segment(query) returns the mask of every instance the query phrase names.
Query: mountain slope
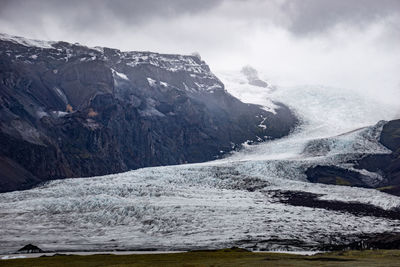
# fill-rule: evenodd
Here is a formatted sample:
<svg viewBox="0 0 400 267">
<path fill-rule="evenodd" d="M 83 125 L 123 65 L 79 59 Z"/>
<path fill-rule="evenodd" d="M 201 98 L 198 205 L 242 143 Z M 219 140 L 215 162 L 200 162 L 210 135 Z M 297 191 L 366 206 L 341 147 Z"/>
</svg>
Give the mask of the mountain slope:
<svg viewBox="0 0 400 267">
<path fill-rule="evenodd" d="M 356 187 L 310 183 L 304 173 L 308 168 L 318 165 L 332 165 L 349 169 L 348 160 L 358 160 L 365 155 L 385 154 L 390 155 L 391 151 L 378 142 L 381 132 L 385 132 L 384 121 L 374 125 L 379 119 L 390 120 L 396 117 L 397 109 L 346 89 L 305 86 L 267 88 L 249 84 L 248 79 L 239 73 L 220 74 L 231 93 L 247 101 L 256 100 L 258 104 L 270 107 L 268 97 L 288 104 L 295 110 L 302 122 L 289 136 L 251 146 L 245 146 L 239 151 L 222 159 L 203 163 L 145 168 L 106 176 L 81 179 L 62 179 L 28 190 L 0 194 L 0 225 L 2 225 L 0 250 L 4 253 L 15 251 L 27 244 L 34 244 L 45 250 L 66 251 L 91 251 L 153 249 L 161 250 L 206 249 L 237 246 L 253 250 L 321 250 L 344 246 L 386 232 L 400 232 L 399 212 L 400 198 L 373 189 Z M 373 176 L 367 182 L 379 182 L 381 177 Z"/>
<path fill-rule="evenodd" d="M 314 182 L 330 184 L 335 184 L 373 188 L 377 188 L 381 191 L 400 196 L 400 120 L 393 120 L 386 122 L 381 122 L 382 131 L 379 133 L 378 142 L 388 149 L 388 152 L 384 154 L 363 154 L 358 159 L 347 162 L 355 168 L 351 170 L 342 167 L 330 165 L 319 165 L 309 168 L 306 172 L 309 181 Z M 379 178 L 376 182 L 373 177 Z"/>
<path fill-rule="evenodd" d="M 242 103 L 226 91 L 223 84 L 210 70 L 206 63 L 195 56 L 168 55 L 148 52 L 122 52 L 116 49 L 102 48 L 90 48 L 77 44 L 38 41 L 1 34 L 0 39 L 0 172 L 0 192 L 29 188 L 43 181 L 68 177 L 92 176 L 120 172 L 141 167 L 207 161 L 223 155 L 248 140 L 260 141 L 287 135 L 298 121 L 286 106 L 275 102 L 275 112 L 269 112 L 256 105 Z"/>
</svg>

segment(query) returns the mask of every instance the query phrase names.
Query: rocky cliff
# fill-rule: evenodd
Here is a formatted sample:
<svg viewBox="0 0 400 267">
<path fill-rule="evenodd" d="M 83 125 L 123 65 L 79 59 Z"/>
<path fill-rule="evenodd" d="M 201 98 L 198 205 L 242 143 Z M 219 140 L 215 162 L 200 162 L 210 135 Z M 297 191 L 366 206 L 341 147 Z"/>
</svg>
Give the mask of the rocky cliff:
<svg viewBox="0 0 400 267">
<path fill-rule="evenodd" d="M 171 55 L 146 52 L 123 52 L 119 50 L 99 47 L 91 48 L 82 45 L 63 42 L 46 42 L 4 35 L 0 36 L 0 192 L 29 188 L 43 181 L 68 177 L 83 177 L 120 172 L 142 167 L 212 160 L 238 147 L 247 140 L 262 141 L 287 135 L 298 121 L 288 108 L 281 104 L 275 103 L 278 108 L 273 112 L 266 111 L 259 106 L 243 103 L 226 92 L 222 82 L 212 73 L 206 63 L 196 56 Z"/>
<path fill-rule="evenodd" d="M 363 187 L 372 188 L 376 188 L 382 191 L 395 195 L 400 196 L 400 120 L 392 120 L 383 124 L 382 130 L 379 135 L 378 141 L 384 146 L 391 151 L 391 153 L 381 154 L 367 154 L 363 155 L 358 159 L 347 162 L 353 166 L 353 170 L 346 169 L 341 167 L 331 165 L 323 166 L 314 166 L 308 169 L 306 173 L 309 181 L 313 182 Z M 363 172 L 367 172 L 370 174 L 381 176 L 379 183 L 369 183 Z"/>
</svg>

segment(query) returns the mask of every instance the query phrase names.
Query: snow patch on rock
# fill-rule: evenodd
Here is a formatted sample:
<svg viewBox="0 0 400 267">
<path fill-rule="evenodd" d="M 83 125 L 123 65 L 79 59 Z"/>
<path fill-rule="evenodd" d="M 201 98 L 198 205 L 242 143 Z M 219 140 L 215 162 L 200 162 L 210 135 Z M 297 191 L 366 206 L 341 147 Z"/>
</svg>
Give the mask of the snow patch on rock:
<svg viewBox="0 0 400 267">
<path fill-rule="evenodd" d="M 23 37 L 14 36 L 2 33 L 0 33 L 0 40 L 13 42 L 13 43 L 22 45 L 26 46 L 30 46 L 35 47 L 42 48 L 46 49 L 53 48 L 52 44 L 53 44 L 56 42 L 39 40 L 25 38 Z"/>
<path fill-rule="evenodd" d="M 114 77 L 116 76 L 124 80 L 129 81 L 129 79 L 126 74 L 118 72 L 115 70 L 111 68 L 112 72 L 112 73 L 114 76 Z"/>
</svg>

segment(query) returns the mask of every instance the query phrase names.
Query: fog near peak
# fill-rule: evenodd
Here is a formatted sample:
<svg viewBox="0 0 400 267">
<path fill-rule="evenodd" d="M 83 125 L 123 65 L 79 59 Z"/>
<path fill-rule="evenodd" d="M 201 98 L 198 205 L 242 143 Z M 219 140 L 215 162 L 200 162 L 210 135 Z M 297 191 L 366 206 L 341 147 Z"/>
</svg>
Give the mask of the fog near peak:
<svg viewBox="0 0 400 267">
<path fill-rule="evenodd" d="M 400 1 L 392 0 L 366 0 L 362 1 L 354 0 L 323 1 L 317 0 L 273 0 L 269 1 L 257 0 L 243 1 L 239 0 L 199 1 L 168 0 L 130 1 L 117 0 L 61 1 L 39 0 L 35 1 L 3 0 L 0 4 L 0 32 L 39 39 L 77 42 L 91 46 L 104 46 L 118 48 L 122 50 L 144 50 L 157 52 L 190 54 L 196 50 L 214 71 L 227 70 L 239 70 L 246 65 L 250 65 L 258 69 L 259 75 L 278 85 L 319 84 L 328 86 L 345 88 L 367 94 L 384 102 L 395 103 L 400 96 Z"/>
</svg>

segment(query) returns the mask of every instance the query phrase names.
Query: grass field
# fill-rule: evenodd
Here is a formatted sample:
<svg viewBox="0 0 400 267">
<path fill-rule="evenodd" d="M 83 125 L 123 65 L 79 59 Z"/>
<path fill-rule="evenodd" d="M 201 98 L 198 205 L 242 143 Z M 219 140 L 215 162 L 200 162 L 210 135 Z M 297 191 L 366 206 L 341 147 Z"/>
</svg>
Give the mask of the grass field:
<svg viewBox="0 0 400 267">
<path fill-rule="evenodd" d="M 368 266 L 400 266 L 400 250 L 378 250 L 358 251 L 336 252 L 307 256 L 276 253 L 255 253 L 237 250 L 227 249 L 215 251 L 201 251 L 172 254 L 121 255 L 92 255 L 88 256 L 66 255 L 60 255 L 49 257 L 44 257 L 24 259 L 0 260 L 0 266 L 82 266 L 86 267 L 99 266 L 183 266 L 191 267 L 206 266 L 264 266 Z"/>
</svg>

